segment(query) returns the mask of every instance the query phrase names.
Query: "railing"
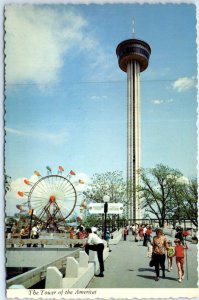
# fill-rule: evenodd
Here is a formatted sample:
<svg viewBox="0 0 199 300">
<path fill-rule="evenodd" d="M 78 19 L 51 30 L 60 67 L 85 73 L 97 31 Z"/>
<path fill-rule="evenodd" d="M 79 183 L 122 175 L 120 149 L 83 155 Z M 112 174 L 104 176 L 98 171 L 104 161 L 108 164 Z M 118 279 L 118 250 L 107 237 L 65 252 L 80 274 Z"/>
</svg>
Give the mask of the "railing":
<svg viewBox="0 0 199 300">
<path fill-rule="evenodd" d="M 8 288 L 13 285 L 22 285 L 26 288 L 30 288 L 31 287 L 42 280 L 46 278 L 46 276 L 47 268 L 51 266 L 57 267 L 58 269 L 65 268 L 66 266 L 67 257 L 71 257 L 78 258 L 79 256 L 79 251 L 82 249 L 80 248 L 79 248 L 73 252 L 62 257 L 50 263 L 34 269 L 29 271 L 25 273 L 12 278 L 8 280 L 7 281 L 7 288 Z"/>
<path fill-rule="evenodd" d="M 72 239 L 68 238 L 58 239 L 50 239 L 52 238 L 46 239 L 40 239 L 42 238 L 36 239 L 26 239 L 16 238 L 12 238 L 10 239 L 6 239 L 6 247 L 11 246 L 11 247 L 18 246 L 30 245 L 31 246 L 36 244 L 42 246 L 42 247 L 46 245 L 63 245 L 68 246 L 77 244 L 81 245 L 85 243 L 86 240 L 84 239 Z"/>
</svg>

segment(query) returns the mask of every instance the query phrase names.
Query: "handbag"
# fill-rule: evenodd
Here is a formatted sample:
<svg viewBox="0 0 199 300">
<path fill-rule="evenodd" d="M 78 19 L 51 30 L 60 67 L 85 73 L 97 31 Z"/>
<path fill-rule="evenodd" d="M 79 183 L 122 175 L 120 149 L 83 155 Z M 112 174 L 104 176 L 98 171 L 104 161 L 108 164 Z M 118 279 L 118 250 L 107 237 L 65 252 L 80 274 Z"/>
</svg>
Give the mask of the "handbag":
<svg viewBox="0 0 199 300">
<path fill-rule="evenodd" d="M 149 264 L 150 267 L 154 267 L 155 265 L 155 261 L 153 253 L 150 261 Z"/>
</svg>

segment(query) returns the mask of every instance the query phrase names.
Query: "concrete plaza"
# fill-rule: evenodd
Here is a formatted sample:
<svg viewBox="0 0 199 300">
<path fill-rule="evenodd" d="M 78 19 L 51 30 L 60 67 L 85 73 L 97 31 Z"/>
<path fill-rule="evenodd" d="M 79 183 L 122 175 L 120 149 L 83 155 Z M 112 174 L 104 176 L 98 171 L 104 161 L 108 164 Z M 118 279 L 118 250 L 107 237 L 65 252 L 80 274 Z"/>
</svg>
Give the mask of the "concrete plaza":
<svg viewBox="0 0 199 300">
<path fill-rule="evenodd" d="M 143 242 L 140 241 L 136 243 L 133 236 L 131 234 L 127 236 L 127 241 L 122 240 L 116 245 L 111 245 L 112 253 L 111 251 L 108 258 L 105 262 L 105 270 L 103 278 L 95 277 L 91 280 L 87 288 L 197 288 L 198 277 L 197 268 L 197 245 L 187 241 L 188 250 L 187 251 L 187 266 L 185 258 L 185 277 L 181 284 L 178 281 L 178 277 L 175 256 L 173 259 L 173 270 L 168 273 L 167 266 L 167 258 L 165 263 L 166 269 L 166 277 L 164 280 L 160 269 L 160 279 L 157 283 L 155 280 L 155 273 L 154 268 L 149 267 L 150 258 L 146 257 L 148 248 L 143 246 Z M 175 240 L 171 236 L 166 236 L 168 240 Z"/>
</svg>

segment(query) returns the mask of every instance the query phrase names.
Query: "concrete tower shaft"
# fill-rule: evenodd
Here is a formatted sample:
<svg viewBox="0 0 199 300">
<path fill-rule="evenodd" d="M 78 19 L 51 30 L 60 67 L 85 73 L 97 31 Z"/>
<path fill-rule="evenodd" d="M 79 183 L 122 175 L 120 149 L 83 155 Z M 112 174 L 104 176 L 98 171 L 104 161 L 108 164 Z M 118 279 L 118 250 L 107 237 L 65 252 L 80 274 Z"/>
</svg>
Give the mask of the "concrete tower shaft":
<svg viewBox="0 0 199 300">
<path fill-rule="evenodd" d="M 129 204 L 127 210 L 129 218 L 135 220 L 140 218 L 139 199 L 138 193 L 136 191 L 136 187 L 139 183 L 139 177 L 137 171 L 141 165 L 141 154 L 140 111 L 140 72 L 144 71 L 148 66 L 149 58 L 151 53 L 151 49 L 149 45 L 145 42 L 137 39 L 130 39 L 122 42 L 117 46 L 116 52 L 118 59 L 119 67 L 125 72 L 127 72 L 127 95 L 128 99 L 127 108 L 127 171 L 128 193 L 127 195 Z"/>
</svg>

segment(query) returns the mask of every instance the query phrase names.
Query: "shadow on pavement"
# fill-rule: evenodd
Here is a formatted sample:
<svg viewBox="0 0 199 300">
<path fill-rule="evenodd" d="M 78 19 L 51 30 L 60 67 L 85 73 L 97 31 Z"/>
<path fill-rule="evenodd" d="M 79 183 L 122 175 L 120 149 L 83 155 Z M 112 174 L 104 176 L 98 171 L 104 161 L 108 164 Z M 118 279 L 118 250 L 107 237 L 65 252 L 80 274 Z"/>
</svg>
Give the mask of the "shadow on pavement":
<svg viewBox="0 0 199 300">
<path fill-rule="evenodd" d="M 146 279 L 150 279 L 155 280 L 155 276 L 145 275 L 136 275 L 136 276 L 145 278 Z"/>
<path fill-rule="evenodd" d="M 155 270 L 151 268 L 139 268 L 138 271 L 141 272 L 146 271 L 155 272 Z"/>
<path fill-rule="evenodd" d="M 155 274 L 154 276 L 146 275 L 137 275 L 135 276 L 142 277 L 147 279 L 151 279 L 155 280 Z M 164 281 L 169 280 L 176 281 L 176 279 L 171 277 L 167 277 L 163 278 L 160 276 L 161 281 L 162 280 L 166 280 Z"/>
</svg>

